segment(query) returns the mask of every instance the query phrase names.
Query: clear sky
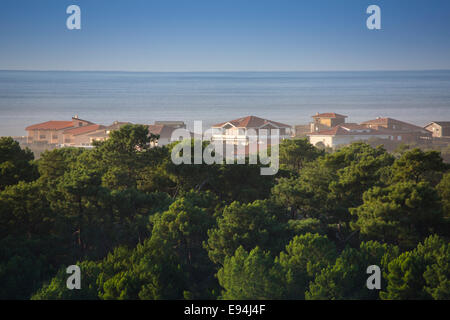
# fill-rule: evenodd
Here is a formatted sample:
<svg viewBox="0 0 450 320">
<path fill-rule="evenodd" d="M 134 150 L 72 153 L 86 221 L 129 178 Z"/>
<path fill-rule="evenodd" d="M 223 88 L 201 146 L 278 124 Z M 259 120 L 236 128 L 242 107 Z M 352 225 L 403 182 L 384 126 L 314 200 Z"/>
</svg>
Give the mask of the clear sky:
<svg viewBox="0 0 450 320">
<path fill-rule="evenodd" d="M 450 69 L 450 0 L 253 0 L 77 0 L 0 0 L 0 69 L 41 70 L 96 70 L 149 71 L 258 71 L 395 70 Z M 366 8 L 372 4 L 380 5 L 382 12 L 382 30 L 374 31 L 366 29 Z M 66 29 L 66 7 L 74 3 L 81 7 L 82 30 L 71 30 Z"/>
</svg>

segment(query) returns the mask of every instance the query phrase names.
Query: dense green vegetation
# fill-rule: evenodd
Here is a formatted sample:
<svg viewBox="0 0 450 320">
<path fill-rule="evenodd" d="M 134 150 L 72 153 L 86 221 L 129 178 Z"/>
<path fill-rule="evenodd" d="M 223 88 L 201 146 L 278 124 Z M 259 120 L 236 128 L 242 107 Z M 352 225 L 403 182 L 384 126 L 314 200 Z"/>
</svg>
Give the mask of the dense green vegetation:
<svg viewBox="0 0 450 320">
<path fill-rule="evenodd" d="M 146 126 L 128 125 L 111 133 L 111 138 L 89 150 L 63 148 L 43 153 L 37 161 L 29 150 L 23 150 L 10 137 L 0 139 L 0 299 L 342 299 L 450 299 L 450 293 L 450 171 L 438 152 L 407 149 L 397 154 L 389 154 L 384 148 L 358 143 L 327 153 L 312 146 L 305 140 L 288 140 L 280 146 L 280 172 L 275 176 L 261 176 L 259 165 L 174 165 L 169 157 L 173 146 L 149 148 L 148 144 L 156 136 L 148 136 Z M 67 290 L 65 267 L 78 264 L 82 271 L 82 290 Z M 382 269 L 382 290 L 368 290 L 366 267 L 376 264 Z"/>
</svg>

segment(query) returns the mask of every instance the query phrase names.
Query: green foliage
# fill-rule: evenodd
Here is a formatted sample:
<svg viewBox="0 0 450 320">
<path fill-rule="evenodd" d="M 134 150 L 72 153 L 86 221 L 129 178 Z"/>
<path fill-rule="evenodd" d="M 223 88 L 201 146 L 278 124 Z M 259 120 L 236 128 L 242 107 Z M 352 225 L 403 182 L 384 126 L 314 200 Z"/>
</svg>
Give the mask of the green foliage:
<svg viewBox="0 0 450 320">
<path fill-rule="evenodd" d="M 450 179 L 438 153 L 402 150 L 397 161 L 381 147 L 373 148 L 363 143 L 356 143 L 327 154 L 310 145 L 306 140 L 286 140 L 280 146 L 281 169 L 277 176 L 260 176 L 261 165 L 189 164 L 175 165 L 170 158 L 175 143 L 166 147 L 149 148 L 156 136 L 149 135 L 146 126 L 128 125 L 112 133 L 108 140 L 97 143 L 94 149 L 63 148 L 44 153 L 36 162 L 28 150 L 22 150 L 12 139 L 2 138 L 0 144 L 0 299 L 228 299 L 378 299 L 378 291 L 366 289 L 366 268 L 373 264 L 381 266 L 384 273 L 381 297 L 385 299 L 449 299 L 449 263 L 448 238 Z M 82 290 L 67 290 L 66 267 L 75 263 L 81 267 Z M 209 144 L 187 139 L 184 143 L 207 149 Z"/>
<path fill-rule="evenodd" d="M 156 140 L 158 136 L 151 134 L 149 134 L 147 126 L 143 125 L 134 125 L 128 124 L 121 127 L 120 130 L 117 130 L 110 132 L 109 137 L 106 141 L 98 142 L 97 145 L 101 150 L 127 155 L 136 153 L 144 150 L 148 150 L 150 147 L 149 143 Z"/>
<path fill-rule="evenodd" d="M 333 153 L 327 154 L 304 166 L 298 177 L 280 178 L 272 191 L 274 201 L 288 210 L 291 214 L 292 219 L 314 218 L 320 220 L 323 225 L 334 226 L 336 240 L 341 242 L 340 246 L 345 246 L 354 235 L 348 224 L 355 219 L 350 213 L 350 209 L 362 205 L 364 192 L 376 186 L 385 186 L 389 176 L 390 166 L 395 159 L 381 147 L 373 148 L 363 143 L 355 143 L 349 146 L 344 147 Z"/>
<path fill-rule="evenodd" d="M 184 273 L 185 285 L 181 288 L 183 292 L 189 292 L 189 296 L 193 298 L 206 298 L 211 297 L 212 291 L 217 285 L 214 277 L 215 269 L 213 263 L 209 260 L 207 251 L 202 247 L 202 243 L 206 241 L 208 236 L 207 231 L 216 226 L 215 209 L 218 204 L 216 197 L 209 193 L 198 193 L 191 191 L 173 203 L 168 210 L 154 220 L 154 224 L 151 238 L 149 241 L 149 245 L 154 247 L 161 255 L 168 256 L 176 261 L 181 267 Z"/>
<path fill-rule="evenodd" d="M 280 168 L 284 168 L 289 170 L 295 173 L 302 169 L 307 162 L 311 162 L 324 154 L 322 150 L 318 149 L 311 144 L 309 142 L 307 139 L 287 139 L 282 141 L 279 148 L 279 156 Z"/>
<path fill-rule="evenodd" d="M 172 189 L 172 193 L 175 197 L 179 192 L 186 192 L 193 189 L 199 191 L 209 191 L 213 192 L 222 200 L 230 203 L 236 201 L 248 203 L 259 199 L 263 199 L 267 198 L 274 183 L 274 176 L 262 176 L 260 172 L 261 164 L 249 165 L 239 165 L 235 163 L 234 165 L 228 165 L 224 163 L 216 164 L 206 164 L 203 160 L 197 164 L 194 163 L 194 152 L 195 148 L 201 148 L 203 154 L 210 145 L 207 143 L 192 139 L 174 143 L 168 146 L 168 158 L 164 160 L 159 168 L 157 173 L 150 174 L 151 178 L 147 180 L 149 185 L 153 185 L 157 183 L 161 183 L 163 188 L 168 189 Z M 191 155 L 191 164 L 182 164 L 176 165 L 171 161 L 170 156 L 173 150 L 177 144 L 190 145 Z"/>
<path fill-rule="evenodd" d="M 281 252 L 277 262 L 281 267 L 281 273 L 280 277 L 284 283 L 283 290 L 283 299 L 292 299 L 303 300 L 305 295 L 306 288 L 321 270 L 327 267 L 334 262 L 337 256 L 337 251 L 334 243 L 328 240 L 326 236 L 322 236 L 315 234 L 308 233 L 304 235 L 294 237 L 290 243 L 286 247 L 285 252 Z"/>
<path fill-rule="evenodd" d="M 393 182 L 406 181 L 413 181 L 417 183 L 420 181 L 428 181 L 434 185 L 439 182 L 442 172 L 448 169 L 448 165 L 445 164 L 439 152 L 435 151 L 427 151 L 425 152 L 417 148 L 414 149 L 402 154 L 400 158 L 396 160 L 392 167 L 392 178 Z"/>
<path fill-rule="evenodd" d="M 375 187 L 364 194 L 364 204 L 357 208 L 351 212 L 359 218 L 352 226 L 354 229 L 359 230 L 363 238 L 377 240 L 398 245 L 403 248 L 412 248 L 420 241 L 429 235 L 439 230 L 440 226 L 443 222 L 441 205 L 437 193 L 428 183 L 422 182 L 417 184 L 413 182 L 405 182 L 392 185 L 386 188 Z"/>
<path fill-rule="evenodd" d="M 81 272 L 81 290 L 68 290 L 66 286 L 66 282 L 69 275 L 67 274 L 65 269 L 60 269 L 56 275 L 51 281 L 50 283 L 46 284 L 31 297 L 32 300 L 93 300 L 98 299 L 98 288 L 96 284 L 96 280 L 100 272 L 100 267 L 97 263 L 89 261 L 85 261 L 77 264 L 80 268 Z"/>
<path fill-rule="evenodd" d="M 41 287 L 44 281 L 53 275 L 58 269 L 60 264 L 69 263 L 69 259 L 67 256 L 67 248 L 60 244 L 61 238 L 50 235 L 28 238 L 17 236 L 9 236 L 0 240 L 0 280 L 2 284 L 0 287 L 0 299 L 29 299 L 32 293 Z"/>
<path fill-rule="evenodd" d="M 443 176 L 443 177 L 439 184 L 438 184 L 436 188 L 440 197 L 441 197 L 444 215 L 447 221 L 447 226 L 449 222 L 450 224 L 450 171 Z M 447 230 L 447 235 L 450 235 L 448 231 Z"/>
<path fill-rule="evenodd" d="M 36 167 L 33 163 L 34 155 L 29 149 L 22 150 L 17 142 L 10 137 L 0 137 L 0 191 L 4 189 L 6 186 L 13 185 L 21 181 L 25 181 L 27 182 L 32 181 L 37 178 L 37 172 Z"/>
<path fill-rule="evenodd" d="M 60 149 L 55 149 L 51 151 L 46 151 L 40 155 L 42 156 L 38 161 L 38 169 L 40 176 L 39 180 L 41 181 L 43 187 L 49 189 L 53 188 L 61 177 L 67 172 L 71 170 L 77 162 L 77 158 L 82 154 L 84 150 L 80 148 L 64 148 Z"/>
<path fill-rule="evenodd" d="M 320 220 L 312 218 L 305 218 L 307 219 L 294 220 L 292 219 L 288 221 L 288 228 L 290 232 L 291 232 L 293 236 L 306 234 L 307 233 L 312 233 L 325 234 L 326 232 L 326 227 Z"/>
<path fill-rule="evenodd" d="M 206 244 L 210 259 L 215 263 L 219 264 L 223 264 L 226 257 L 232 256 L 238 247 L 242 246 L 246 250 L 250 250 L 258 246 L 263 250 L 270 251 L 276 255 L 282 249 L 286 242 L 287 219 L 285 211 L 269 201 L 262 201 L 258 200 L 249 204 L 242 204 L 235 202 L 225 207 L 222 216 L 218 217 L 217 222 L 217 227 L 208 231 L 208 240 Z"/>
<path fill-rule="evenodd" d="M 20 182 L 16 185 L 7 187 L 0 195 L 0 280 L 2 284 L 0 292 L 0 299 L 26 299 L 30 297 L 32 291 L 37 289 L 41 285 L 43 280 L 58 268 L 59 264 L 69 261 L 66 253 L 69 249 L 64 236 L 57 231 L 60 217 L 51 213 L 50 206 L 43 193 L 39 182 Z"/>
<path fill-rule="evenodd" d="M 270 195 L 270 191 L 274 184 L 274 176 L 262 175 L 260 174 L 261 165 L 230 165 L 222 164 L 218 169 L 217 176 L 214 177 L 210 183 L 210 190 L 218 195 L 220 199 L 229 203 L 236 201 L 243 203 L 249 203 L 258 200 L 267 199 Z"/>
<path fill-rule="evenodd" d="M 8 236 L 24 236 L 28 238 L 35 236 L 41 236 L 50 234 L 55 225 L 55 217 L 49 216 L 50 205 L 41 189 L 41 184 L 37 182 L 20 182 L 16 185 L 7 187 L 4 191 L 0 193 L 0 238 Z"/>
<path fill-rule="evenodd" d="M 366 272 L 367 267 L 371 265 L 377 265 L 385 269 L 386 261 L 387 261 L 398 254 L 398 248 L 370 241 L 361 243 L 359 250 L 347 247 L 336 260 L 336 262 L 321 270 L 321 271 L 310 284 L 309 289 L 305 294 L 306 299 L 311 300 L 350 300 L 355 299 L 362 300 L 378 298 L 378 290 L 368 290 L 366 286 L 366 281 L 368 276 Z"/>
<path fill-rule="evenodd" d="M 450 248 L 447 241 L 437 236 L 430 236 L 422 243 L 417 246 L 414 250 L 402 253 L 398 258 L 392 260 L 388 265 L 388 269 L 385 274 L 388 283 L 385 291 L 380 292 L 380 298 L 387 300 L 433 299 L 440 300 L 446 300 L 450 299 Z"/>
<path fill-rule="evenodd" d="M 270 253 L 262 251 L 258 246 L 248 253 L 241 245 L 233 256 L 225 258 L 223 267 L 219 270 L 218 275 L 219 282 L 223 289 L 221 299 L 230 300 L 258 300 L 275 299 L 279 298 L 282 290 L 278 277 L 279 272 Z"/>
<path fill-rule="evenodd" d="M 216 199 L 211 193 L 202 194 L 190 192 L 173 203 L 167 211 L 152 218 L 153 230 L 151 236 L 132 251 L 122 247 L 116 249 L 97 265 L 98 271 L 96 276 L 87 279 L 85 283 L 91 295 L 93 288 L 97 288 L 98 298 L 103 299 L 181 299 L 186 295 L 195 298 L 211 298 L 213 294 L 213 289 L 218 290 L 218 286 L 214 277 L 215 269 L 201 243 L 207 239 L 207 230 L 215 224 L 214 210 Z M 64 291 L 65 284 L 57 277 L 51 281 L 50 287 L 36 296 L 43 299 L 48 299 Z"/>
</svg>

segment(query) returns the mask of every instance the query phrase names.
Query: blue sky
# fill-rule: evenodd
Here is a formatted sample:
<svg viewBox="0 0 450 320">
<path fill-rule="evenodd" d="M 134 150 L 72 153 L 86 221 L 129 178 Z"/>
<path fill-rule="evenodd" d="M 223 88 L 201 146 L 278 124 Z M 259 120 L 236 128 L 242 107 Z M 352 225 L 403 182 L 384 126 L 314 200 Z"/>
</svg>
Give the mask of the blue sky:
<svg viewBox="0 0 450 320">
<path fill-rule="evenodd" d="M 445 0 L 267 0 L 28 0 L 0 0 L 0 69 L 41 70 L 90 70 L 155 71 L 276 71 L 397 70 L 450 69 L 450 1 Z M 380 5 L 382 12 L 382 30 L 372 32 L 366 28 L 366 8 L 372 4 Z M 66 29 L 66 8 L 72 4 L 80 5 L 82 12 L 82 29 L 71 31 Z"/>
</svg>

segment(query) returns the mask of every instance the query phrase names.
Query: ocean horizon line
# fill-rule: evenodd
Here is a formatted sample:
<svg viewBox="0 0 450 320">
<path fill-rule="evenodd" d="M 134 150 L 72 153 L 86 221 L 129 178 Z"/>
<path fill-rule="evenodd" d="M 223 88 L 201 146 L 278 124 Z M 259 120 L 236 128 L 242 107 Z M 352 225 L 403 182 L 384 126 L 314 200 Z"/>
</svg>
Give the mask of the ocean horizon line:
<svg viewBox="0 0 450 320">
<path fill-rule="evenodd" d="M 225 71 L 221 70 L 211 71 L 202 70 L 198 71 L 193 70 L 191 71 L 153 71 L 147 70 L 143 71 L 131 70 L 69 70 L 35 69 L 0 69 L 0 72 L 62 72 L 85 73 L 332 73 L 353 73 L 376 72 L 449 72 L 450 68 L 448 69 L 391 69 L 369 70 L 231 70 Z"/>
</svg>

